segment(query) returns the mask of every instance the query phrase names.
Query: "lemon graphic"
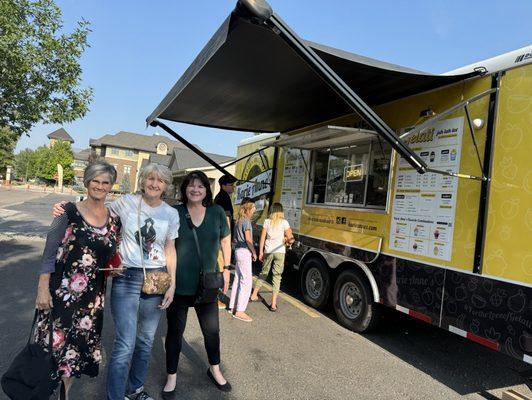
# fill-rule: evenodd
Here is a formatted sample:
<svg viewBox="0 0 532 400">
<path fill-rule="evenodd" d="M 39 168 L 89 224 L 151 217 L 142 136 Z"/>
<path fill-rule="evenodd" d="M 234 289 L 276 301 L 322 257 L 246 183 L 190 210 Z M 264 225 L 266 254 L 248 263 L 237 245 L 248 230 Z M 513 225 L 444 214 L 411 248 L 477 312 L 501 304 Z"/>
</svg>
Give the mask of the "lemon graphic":
<svg viewBox="0 0 532 400">
<path fill-rule="evenodd" d="M 502 148 L 506 150 L 511 150 L 515 149 L 519 147 L 523 139 L 523 130 L 520 126 L 512 124 L 513 123 L 509 123 L 502 129 L 500 142 Z"/>
<path fill-rule="evenodd" d="M 500 213 L 501 211 L 501 216 L 505 219 L 512 219 L 516 217 L 519 211 L 519 208 L 520 200 L 516 198 L 511 198 L 513 199 L 508 199 L 506 200 L 502 203 Z"/>
<path fill-rule="evenodd" d="M 512 71 L 512 75 L 510 75 L 505 79 L 503 79 L 501 86 L 502 88 L 507 89 L 511 91 L 515 90 L 521 87 L 523 80 L 526 76 L 526 69 L 524 68 L 518 68 L 520 69 L 515 69 Z"/>
<path fill-rule="evenodd" d="M 523 181 L 523 187 L 525 191 L 529 194 L 532 194 L 532 169 L 528 171 Z"/>
<path fill-rule="evenodd" d="M 507 269 L 508 268 L 508 264 L 505 259 L 504 255 L 503 250 L 499 248 L 494 250 L 486 259 L 486 272 L 491 275 L 502 276 Z"/>
<path fill-rule="evenodd" d="M 502 161 L 501 162 L 501 167 L 502 175 L 506 178 L 510 180 L 516 179 L 515 178 L 518 170 L 517 166 L 513 161 L 512 157 L 508 156 L 509 157 L 503 157 Z"/>
<path fill-rule="evenodd" d="M 532 232 L 532 208 L 528 208 L 528 209 L 525 215 L 525 225 L 527 226 L 528 230 Z"/>
<path fill-rule="evenodd" d="M 499 235 L 502 240 L 508 240 L 511 236 L 511 230 L 509 226 L 505 225 L 500 230 Z"/>
<path fill-rule="evenodd" d="M 507 103 L 507 108 L 509 113 L 516 114 L 524 113 L 532 104 L 532 96 L 526 95 L 521 95 L 515 94 L 508 97 Z"/>
</svg>

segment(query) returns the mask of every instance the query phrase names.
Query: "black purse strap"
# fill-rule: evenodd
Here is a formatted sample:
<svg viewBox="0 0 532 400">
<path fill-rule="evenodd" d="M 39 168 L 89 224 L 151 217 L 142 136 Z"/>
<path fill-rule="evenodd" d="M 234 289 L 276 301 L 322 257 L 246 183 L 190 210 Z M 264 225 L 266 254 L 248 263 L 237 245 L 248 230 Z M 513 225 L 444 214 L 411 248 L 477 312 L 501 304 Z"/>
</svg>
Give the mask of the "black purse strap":
<svg viewBox="0 0 532 400">
<path fill-rule="evenodd" d="M 50 354 L 52 354 L 53 344 L 53 321 L 52 310 L 51 308 L 48 316 L 49 320 L 49 342 L 47 347 Z M 35 308 L 35 311 L 31 329 L 27 344 L 29 345 L 33 339 L 39 310 Z"/>
<path fill-rule="evenodd" d="M 199 241 L 197 236 L 196 229 L 191 219 L 190 213 L 188 211 L 186 214 L 187 225 L 188 223 L 189 227 L 192 231 L 194 238 L 198 255 L 198 256 L 200 263 L 200 273 L 204 273 L 203 267 L 203 263 Z"/>
</svg>

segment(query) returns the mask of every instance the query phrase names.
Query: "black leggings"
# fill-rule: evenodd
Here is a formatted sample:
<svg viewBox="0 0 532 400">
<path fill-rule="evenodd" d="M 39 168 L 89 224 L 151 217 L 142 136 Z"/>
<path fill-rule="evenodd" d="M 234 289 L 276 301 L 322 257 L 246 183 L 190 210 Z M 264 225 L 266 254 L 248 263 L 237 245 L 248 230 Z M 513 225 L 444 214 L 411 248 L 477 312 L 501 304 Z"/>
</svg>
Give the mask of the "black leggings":
<svg viewBox="0 0 532 400">
<path fill-rule="evenodd" d="M 173 301 L 167 311 L 167 321 L 168 329 L 165 341 L 166 359 L 166 368 L 168 374 L 176 374 L 180 354 L 182 347 L 183 334 L 185 330 L 188 311 L 189 307 L 194 306 L 204 339 L 205 346 L 210 366 L 220 364 L 219 311 L 217 302 L 205 304 L 194 304 L 194 296 L 184 296 L 176 295 Z"/>
</svg>

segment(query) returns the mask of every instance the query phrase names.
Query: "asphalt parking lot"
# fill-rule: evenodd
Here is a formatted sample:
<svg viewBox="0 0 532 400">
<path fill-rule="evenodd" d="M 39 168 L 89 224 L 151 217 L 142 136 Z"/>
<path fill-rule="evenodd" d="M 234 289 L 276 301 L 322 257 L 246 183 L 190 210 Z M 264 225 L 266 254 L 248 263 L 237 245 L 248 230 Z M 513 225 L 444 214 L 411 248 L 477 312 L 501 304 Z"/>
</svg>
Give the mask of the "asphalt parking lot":
<svg viewBox="0 0 532 400">
<path fill-rule="evenodd" d="M 250 303 L 249 313 L 255 320 L 250 324 L 233 319 L 226 311 L 220 311 L 222 342 L 222 369 L 235 390 L 228 394 L 219 393 L 206 377 L 207 360 L 199 327 L 192 309 L 190 315 L 185 337 L 186 342 L 179 367 L 177 399 L 478 399 L 500 398 L 502 389 L 512 387 L 531 395 L 519 374 L 529 368 L 526 364 L 490 350 L 445 331 L 390 310 L 384 310 L 382 323 L 374 333 L 361 335 L 348 331 L 336 323 L 332 312 L 316 312 L 300 302 L 297 273 L 287 272 L 284 277 L 278 313 L 272 313 L 267 308 L 272 294 L 263 292 L 264 303 Z M 30 328 L 41 253 L 45 242 L 37 236 L 25 237 L 20 229 L 17 235 L 6 236 L 6 227 L 16 226 L 4 210 L 17 212 L 17 218 L 29 227 L 43 223 L 50 218 L 44 213 L 57 198 L 36 197 L 17 205 L 2 204 L 4 193 L 0 192 L 0 280 L 0 374 L 6 369 L 14 354 L 23 346 Z M 108 305 L 104 333 L 104 357 L 100 375 L 94 379 L 84 378 L 74 385 L 72 399 L 104 399 L 105 368 L 112 345 L 113 328 Z M 163 317 L 157 333 L 146 387 L 157 399 L 165 378 L 163 342 L 166 324 Z"/>
</svg>

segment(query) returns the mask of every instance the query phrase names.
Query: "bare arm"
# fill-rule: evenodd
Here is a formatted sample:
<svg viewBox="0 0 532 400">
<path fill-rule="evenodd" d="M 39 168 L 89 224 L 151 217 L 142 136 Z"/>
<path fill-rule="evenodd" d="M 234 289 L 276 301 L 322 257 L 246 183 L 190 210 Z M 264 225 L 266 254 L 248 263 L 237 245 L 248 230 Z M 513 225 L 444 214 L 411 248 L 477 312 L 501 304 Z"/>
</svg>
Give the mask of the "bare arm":
<svg viewBox="0 0 532 400">
<path fill-rule="evenodd" d="M 42 273 L 39 278 L 37 294 L 36 303 L 36 308 L 40 310 L 47 310 L 53 307 L 53 301 L 49 289 L 50 273 Z"/>
<path fill-rule="evenodd" d="M 264 227 L 261 232 L 261 234 L 259 244 L 259 260 L 262 261 L 263 261 L 264 257 L 264 249 L 267 232 L 267 231 Z"/>
<path fill-rule="evenodd" d="M 256 261 L 257 257 L 256 251 L 254 247 L 251 231 L 252 230 L 246 230 L 245 233 L 245 238 L 248 248 L 251 252 L 253 261 Z"/>
<path fill-rule="evenodd" d="M 166 310 L 173 300 L 174 295 L 175 291 L 176 279 L 176 264 L 177 256 L 176 258 L 175 239 L 170 239 L 166 241 L 164 251 L 165 249 L 166 265 L 168 274 L 169 273 L 171 280 L 171 284 L 169 288 L 165 294 L 162 302 L 159 307 Z"/>
<path fill-rule="evenodd" d="M 294 239 L 293 233 L 291 228 L 289 228 L 285 230 L 285 235 L 286 243 L 289 245 L 293 244 L 295 241 L 295 237 Z"/>
<path fill-rule="evenodd" d="M 231 235 L 227 235 L 221 239 L 221 248 L 223 256 L 224 264 L 224 266 L 230 265 L 231 261 Z"/>
</svg>

